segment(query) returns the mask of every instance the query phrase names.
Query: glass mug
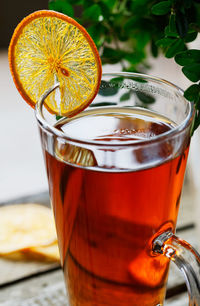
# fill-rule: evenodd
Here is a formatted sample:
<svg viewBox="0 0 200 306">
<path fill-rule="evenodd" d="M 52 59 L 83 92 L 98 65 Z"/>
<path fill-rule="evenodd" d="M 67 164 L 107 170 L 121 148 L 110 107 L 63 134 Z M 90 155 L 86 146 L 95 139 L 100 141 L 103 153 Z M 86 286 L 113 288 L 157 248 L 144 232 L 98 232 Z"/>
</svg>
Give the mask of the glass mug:
<svg viewBox="0 0 200 306">
<path fill-rule="evenodd" d="M 187 243 L 174 235 L 191 134 L 194 111 L 193 105 L 184 99 L 182 90 L 167 81 L 145 75 L 130 73 L 103 74 L 99 93 L 90 106 L 84 111 L 72 118 L 62 118 L 54 122 L 44 115 L 42 106 L 45 100 L 56 94 L 57 83 L 46 92 L 36 106 L 36 113 L 46 165 L 50 196 L 54 212 L 61 260 L 70 305 L 131 305 L 144 306 L 163 305 L 170 259 L 180 268 L 185 278 L 189 294 L 189 305 L 200 305 L 200 262 L 198 253 Z"/>
</svg>

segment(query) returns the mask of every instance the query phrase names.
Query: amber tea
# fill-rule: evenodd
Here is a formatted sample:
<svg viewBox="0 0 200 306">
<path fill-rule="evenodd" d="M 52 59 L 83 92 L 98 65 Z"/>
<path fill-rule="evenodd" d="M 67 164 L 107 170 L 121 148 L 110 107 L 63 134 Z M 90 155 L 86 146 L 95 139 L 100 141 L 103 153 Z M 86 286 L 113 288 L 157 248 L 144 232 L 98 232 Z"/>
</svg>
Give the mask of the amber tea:
<svg viewBox="0 0 200 306">
<path fill-rule="evenodd" d="M 72 119 L 64 119 L 55 127 L 73 138 L 79 137 L 80 141 L 100 143 L 103 147 L 100 152 L 77 145 L 54 141 L 54 154 L 45 151 L 46 164 L 50 189 L 50 194 L 54 211 L 62 264 L 68 290 L 70 305 L 111 305 L 115 306 L 122 305 L 152 306 L 163 304 L 169 264 L 168 259 L 161 255 L 155 256 L 151 251 L 151 245 L 153 237 L 160 230 L 175 229 L 188 151 L 189 141 L 184 143 L 178 155 L 172 158 L 173 145 L 165 141 L 161 141 L 157 147 L 139 146 L 137 150 L 132 151 L 132 145 L 160 136 L 174 128 L 174 123 L 168 119 L 155 113 L 139 108 L 132 109 L 126 108 L 102 108 L 88 111 Z M 117 149 L 122 144 L 126 146 L 126 150 L 114 156 L 111 151 Z M 112 146 L 104 148 L 103 144 Z"/>
</svg>

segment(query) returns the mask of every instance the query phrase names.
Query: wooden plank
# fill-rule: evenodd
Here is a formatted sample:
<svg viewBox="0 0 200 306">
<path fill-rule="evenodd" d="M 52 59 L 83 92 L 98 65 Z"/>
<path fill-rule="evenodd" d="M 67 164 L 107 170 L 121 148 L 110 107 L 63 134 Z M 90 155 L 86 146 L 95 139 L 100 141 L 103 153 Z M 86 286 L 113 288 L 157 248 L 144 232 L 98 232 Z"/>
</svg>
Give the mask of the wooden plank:
<svg viewBox="0 0 200 306">
<path fill-rule="evenodd" d="M 49 305 L 56 306 L 68 306 L 63 277 L 62 271 L 56 271 L 43 276 L 37 277 L 18 283 L 18 284 L 1 289 L 0 300 L 0 305 L 3 306 L 40 306 L 45 306 Z M 175 295 L 175 296 L 166 300 L 165 305 L 168 306 L 184 306 L 188 305 L 188 298 L 187 293 Z"/>
<path fill-rule="evenodd" d="M 183 188 L 182 193 L 179 210 L 178 218 L 177 223 L 177 227 L 182 227 L 186 225 L 191 224 L 195 222 L 195 194 L 194 189 L 187 175 L 186 176 Z"/>
<path fill-rule="evenodd" d="M 38 306 L 42 305 L 46 306 L 52 305 L 67 306 L 67 301 L 64 283 L 62 271 L 60 269 L 59 271 L 51 272 L 41 276 L 32 278 L 21 282 L 14 285 L 8 286 L 0 290 L 0 306 L 32 306 L 36 305 Z"/>
<path fill-rule="evenodd" d="M 36 203 L 43 204 L 47 206 L 51 206 L 50 205 L 49 195 L 47 191 L 45 191 L 43 192 L 31 195 L 21 197 L 14 199 L 12 199 L 8 201 L 0 202 L 0 205 L 8 205 L 20 203 Z"/>
<path fill-rule="evenodd" d="M 165 304 L 163 305 L 168 306 L 188 306 L 189 304 L 189 300 L 188 295 L 187 293 L 184 293 L 177 295 L 172 298 L 166 300 Z"/>
<path fill-rule="evenodd" d="M 18 280 L 46 272 L 47 271 L 55 270 L 55 269 L 60 267 L 61 266 L 57 263 L 52 263 L 36 261 L 15 261 L 3 259 L 1 257 L 0 262 L 0 272 L 1 270 L 0 277 L 0 287 L 4 286 L 10 283 L 16 282 Z"/>
</svg>

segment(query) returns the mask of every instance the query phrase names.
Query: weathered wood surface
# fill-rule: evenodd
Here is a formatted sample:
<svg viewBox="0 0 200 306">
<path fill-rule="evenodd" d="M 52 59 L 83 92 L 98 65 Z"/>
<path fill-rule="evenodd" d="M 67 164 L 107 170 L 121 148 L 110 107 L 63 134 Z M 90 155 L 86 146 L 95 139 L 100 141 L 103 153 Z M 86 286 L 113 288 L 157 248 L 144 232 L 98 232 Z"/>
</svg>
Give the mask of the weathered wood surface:
<svg viewBox="0 0 200 306">
<path fill-rule="evenodd" d="M 62 272 L 59 268 L 57 264 L 42 263 L 36 262 L 12 262 L 4 259 L 0 259 L 0 306 L 17 306 L 52 305 L 67 306 L 67 302 Z M 199 248 L 198 234 L 194 225 L 195 215 L 194 203 L 193 199 L 194 195 L 190 185 L 185 185 L 181 203 L 178 223 L 177 225 L 180 230 L 176 231 L 178 236 L 186 240 L 194 246 Z M 167 299 L 165 305 L 170 306 L 184 306 L 188 305 L 188 298 L 184 284 L 184 280 L 181 274 L 172 262 L 168 282 L 168 288 Z M 11 202 L 14 203 L 26 203 L 28 202 L 41 203 L 45 205 L 49 205 L 48 193 L 44 193 L 39 195 L 35 195 L 31 197 L 25 197 Z M 10 203 L 1 203 L 5 205 Z"/>
<path fill-rule="evenodd" d="M 47 306 L 67 306 L 67 301 L 64 284 L 63 276 L 61 270 L 58 271 L 50 272 L 42 276 L 36 277 L 31 278 L 10 286 L 5 286 L 7 287 L 1 289 L 0 298 L 0 306 L 34 306 L 38 305 Z"/>
<path fill-rule="evenodd" d="M 187 225 L 194 223 L 196 220 L 195 213 L 196 215 L 195 206 L 195 190 L 194 190 L 192 182 L 190 182 L 189 178 L 186 177 L 185 182 L 183 188 L 180 204 L 178 217 L 177 224 L 177 228 L 186 226 Z"/>
<path fill-rule="evenodd" d="M 52 271 L 59 267 L 59 263 L 51 263 L 35 261 L 17 261 L 2 259 L 1 257 L 0 262 L 0 287 L 4 285 L 12 283 L 20 279 L 21 279 L 39 274 L 45 273 L 47 271 Z"/>
<path fill-rule="evenodd" d="M 53 272 L 50 272 L 44 275 L 38 277 L 34 277 L 11 286 L 7 286 L 1 289 L 0 300 L 0 305 L 3 306 L 51 306 L 68 306 L 65 290 L 63 276 L 61 270 Z M 185 293 L 178 294 L 166 300 L 165 305 L 170 306 L 184 306 L 188 305 L 188 297 L 186 291 Z"/>
<path fill-rule="evenodd" d="M 166 300 L 165 304 L 163 305 L 168 306 L 188 306 L 189 304 L 188 294 L 187 293 L 183 293 L 178 295 L 177 295 L 172 298 Z"/>
<path fill-rule="evenodd" d="M 25 196 L 15 199 L 7 201 L 1 202 L 0 201 L 0 205 L 7 205 L 19 203 L 40 203 L 45 205 L 50 206 L 49 196 L 47 191 L 46 191 L 36 194 Z"/>
</svg>

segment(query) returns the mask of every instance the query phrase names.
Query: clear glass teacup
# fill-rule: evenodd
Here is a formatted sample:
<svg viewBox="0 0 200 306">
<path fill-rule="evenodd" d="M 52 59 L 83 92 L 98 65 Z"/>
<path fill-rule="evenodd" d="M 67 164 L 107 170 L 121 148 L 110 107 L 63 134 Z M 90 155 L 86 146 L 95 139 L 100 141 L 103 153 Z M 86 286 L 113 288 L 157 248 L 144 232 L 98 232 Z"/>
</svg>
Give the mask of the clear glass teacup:
<svg viewBox="0 0 200 306">
<path fill-rule="evenodd" d="M 55 217 L 61 259 L 70 305 L 111 305 L 115 306 L 124 305 L 150 306 L 163 305 L 165 295 L 170 259 L 182 270 L 189 293 L 189 305 L 200 305 L 200 262 L 198 253 L 186 242 L 174 236 L 186 164 L 190 142 L 194 113 L 193 105 L 184 99 L 182 91 L 174 85 L 161 79 L 145 75 L 129 73 L 112 73 L 103 75 L 99 93 L 90 106 L 73 118 L 62 118 L 58 121 L 47 118 L 43 113 L 42 105 L 48 95 L 54 94 L 59 84 L 52 87 L 41 99 L 36 107 L 36 116 L 39 127 L 49 183 L 49 190 Z"/>
</svg>

